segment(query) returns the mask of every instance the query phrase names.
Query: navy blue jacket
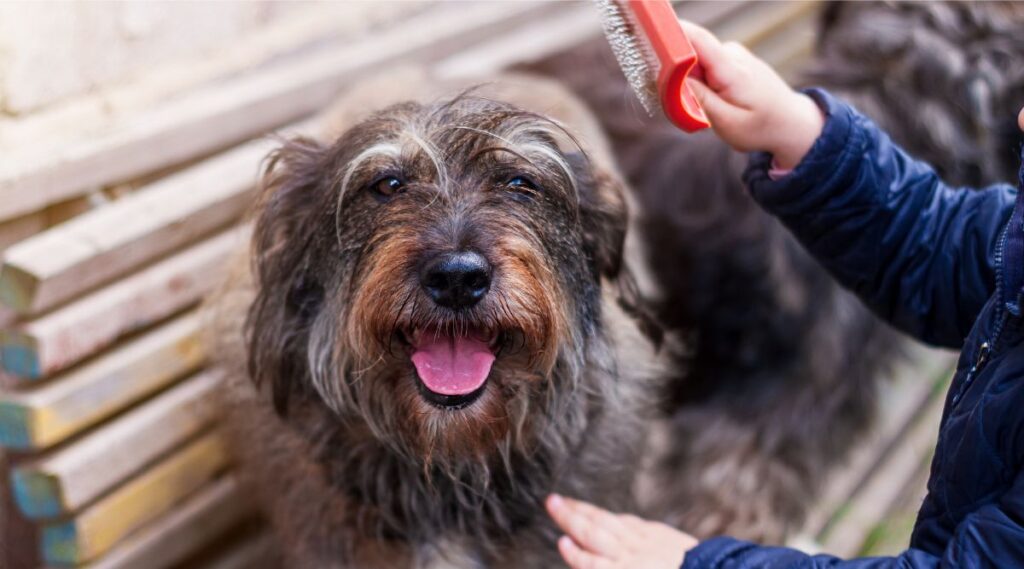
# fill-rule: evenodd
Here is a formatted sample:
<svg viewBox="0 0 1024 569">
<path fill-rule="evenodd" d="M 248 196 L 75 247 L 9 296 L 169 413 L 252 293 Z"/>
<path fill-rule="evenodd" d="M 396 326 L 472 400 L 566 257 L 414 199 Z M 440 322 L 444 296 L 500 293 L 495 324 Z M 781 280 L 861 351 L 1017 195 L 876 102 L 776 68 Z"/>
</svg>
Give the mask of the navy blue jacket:
<svg viewBox="0 0 1024 569">
<path fill-rule="evenodd" d="M 754 154 L 744 179 L 756 200 L 778 217 L 828 270 L 883 318 L 905 332 L 928 343 L 962 350 L 947 399 L 925 498 L 907 550 L 900 555 L 846 561 L 827 555 L 812 556 L 786 548 L 758 546 L 726 537 L 703 542 L 686 556 L 683 569 L 810 568 L 1024 568 L 1024 328 L 1021 324 L 1021 294 L 1024 283 L 1024 200 L 1008 184 L 975 190 L 947 187 L 928 165 L 914 160 L 864 116 L 822 91 L 809 91 L 827 115 L 823 133 L 794 172 L 778 180 L 769 179 L 770 155 Z"/>
</svg>

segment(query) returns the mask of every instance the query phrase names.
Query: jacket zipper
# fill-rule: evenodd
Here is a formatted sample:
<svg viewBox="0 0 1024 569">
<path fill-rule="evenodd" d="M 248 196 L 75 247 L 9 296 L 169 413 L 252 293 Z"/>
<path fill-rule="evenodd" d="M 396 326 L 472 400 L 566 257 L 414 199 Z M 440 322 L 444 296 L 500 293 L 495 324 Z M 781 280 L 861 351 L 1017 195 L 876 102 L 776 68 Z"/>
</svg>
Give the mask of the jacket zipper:
<svg viewBox="0 0 1024 569">
<path fill-rule="evenodd" d="M 1013 220 L 1012 215 L 997 245 L 995 257 L 995 264 L 997 268 L 996 307 L 998 319 L 989 340 L 983 342 L 979 347 L 973 364 L 958 389 L 952 400 L 952 406 L 955 407 L 975 377 L 986 365 L 992 352 L 996 349 L 1003 330 L 1009 317 L 1009 312 L 1005 306 L 1004 299 L 1004 285 L 1002 273 L 1002 265 L 1005 243 L 1008 237 L 1009 230 Z"/>
</svg>

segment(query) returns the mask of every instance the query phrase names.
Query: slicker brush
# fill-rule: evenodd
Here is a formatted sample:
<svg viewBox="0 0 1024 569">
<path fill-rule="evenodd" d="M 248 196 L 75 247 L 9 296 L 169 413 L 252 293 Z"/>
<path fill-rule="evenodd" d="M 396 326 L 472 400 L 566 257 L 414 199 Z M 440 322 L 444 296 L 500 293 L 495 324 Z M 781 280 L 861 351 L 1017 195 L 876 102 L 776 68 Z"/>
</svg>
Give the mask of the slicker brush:
<svg viewBox="0 0 1024 569">
<path fill-rule="evenodd" d="M 599 8 L 606 36 L 628 82 L 649 115 L 654 116 L 661 110 L 674 125 L 687 132 L 693 132 L 710 126 L 707 116 L 684 80 L 697 63 L 697 55 L 679 23 L 669 0 L 595 0 Z"/>
</svg>

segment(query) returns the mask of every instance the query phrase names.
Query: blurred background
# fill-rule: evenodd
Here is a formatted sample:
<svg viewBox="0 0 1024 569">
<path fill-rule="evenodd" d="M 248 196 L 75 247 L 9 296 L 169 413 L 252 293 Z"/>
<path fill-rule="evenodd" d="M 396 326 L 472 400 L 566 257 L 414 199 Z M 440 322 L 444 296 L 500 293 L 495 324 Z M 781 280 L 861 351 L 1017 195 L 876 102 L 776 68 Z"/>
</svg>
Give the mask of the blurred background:
<svg viewBox="0 0 1024 569">
<path fill-rule="evenodd" d="M 595 7 L 582 2 L 156 2 L 0 2 L 0 253 L 0 355 L 0 566 L 16 569 L 45 566 L 250 568 L 273 562 L 273 543 L 235 486 L 210 396 L 220 377 L 206 365 L 195 308 L 212 287 L 228 253 L 245 241 L 247 227 L 238 224 L 252 197 L 259 163 L 270 147 L 264 134 L 308 130 L 317 111 L 364 73 L 404 62 L 424 62 L 446 75 L 484 73 L 549 55 L 600 35 Z M 878 424 L 843 471 L 835 473 L 805 527 L 793 532 L 792 544 L 845 555 L 895 552 L 904 546 L 921 497 L 951 355 L 923 351 L 886 384 Z M 789 75 L 811 56 L 821 4 L 814 2 L 691 2 L 680 3 L 678 11 L 728 39 L 739 40 Z"/>
</svg>

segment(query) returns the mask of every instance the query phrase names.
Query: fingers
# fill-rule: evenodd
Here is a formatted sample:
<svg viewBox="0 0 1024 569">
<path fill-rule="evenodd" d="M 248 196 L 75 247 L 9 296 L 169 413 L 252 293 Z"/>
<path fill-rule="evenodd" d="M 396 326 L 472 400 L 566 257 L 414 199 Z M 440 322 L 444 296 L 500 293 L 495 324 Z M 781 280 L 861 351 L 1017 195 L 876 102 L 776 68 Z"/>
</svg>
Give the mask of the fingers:
<svg viewBox="0 0 1024 569">
<path fill-rule="evenodd" d="M 732 106 L 727 103 L 714 91 L 704 83 L 691 77 L 686 79 L 686 84 L 704 110 L 713 126 L 723 120 Z"/>
<path fill-rule="evenodd" d="M 720 91 L 727 88 L 735 81 L 740 69 L 749 55 L 749 51 L 741 44 L 732 41 L 723 43 L 707 29 L 687 21 L 680 19 L 680 24 L 697 54 L 698 60 L 698 66 L 691 72 L 691 76 L 703 80 L 713 91 Z"/>
<path fill-rule="evenodd" d="M 588 551 L 606 555 L 617 551 L 619 538 L 621 534 L 621 524 L 615 515 L 589 504 L 552 494 L 546 502 L 547 509 L 558 526 L 576 543 Z"/>
<path fill-rule="evenodd" d="M 1021 130 L 1024 131 L 1024 108 L 1022 108 L 1018 116 L 1018 125 Z"/>
<path fill-rule="evenodd" d="M 558 549 L 563 558 L 571 569 L 609 569 L 612 567 L 611 562 L 581 549 L 572 539 L 567 536 L 563 536 L 558 541 Z"/>
</svg>

